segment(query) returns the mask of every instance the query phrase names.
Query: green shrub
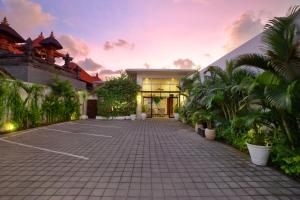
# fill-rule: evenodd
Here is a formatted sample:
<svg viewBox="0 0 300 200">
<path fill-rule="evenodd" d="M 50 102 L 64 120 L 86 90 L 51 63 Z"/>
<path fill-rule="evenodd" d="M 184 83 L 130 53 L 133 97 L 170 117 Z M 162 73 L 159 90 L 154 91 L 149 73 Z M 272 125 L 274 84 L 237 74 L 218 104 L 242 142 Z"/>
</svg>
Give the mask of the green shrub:
<svg viewBox="0 0 300 200">
<path fill-rule="evenodd" d="M 50 85 L 51 89 L 51 93 L 45 97 L 45 99 L 43 102 L 42 106 L 43 110 L 43 114 L 46 118 L 46 122 L 48 123 L 52 123 L 71 120 L 78 119 L 80 114 L 80 106 L 79 97 L 71 83 L 68 81 L 63 81 L 58 79 L 54 79 L 56 80 L 51 84 Z"/>
<path fill-rule="evenodd" d="M 194 112 L 191 117 L 191 120 L 193 125 L 197 124 L 201 124 L 205 123 L 205 116 L 203 115 L 203 111 L 201 110 Z"/>
<path fill-rule="evenodd" d="M 286 136 L 284 134 L 280 133 L 280 130 L 275 130 L 277 131 L 276 135 L 277 135 L 273 140 L 274 142 L 272 146 L 271 155 L 271 159 L 273 164 L 280 167 L 286 174 L 299 178 L 300 178 L 300 147 L 294 148 L 296 149 L 291 149 L 288 144 Z"/>
<path fill-rule="evenodd" d="M 137 99 L 137 94 L 139 90 L 139 85 L 132 79 L 125 74 L 121 74 L 121 76 L 112 78 L 106 81 L 103 85 L 96 89 L 96 93 L 98 97 L 98 115 L 106 117 L 123 116 L 132 114 L 136 112 Z"/>
<path fill-rule="evenodd" d="M 141 110 L 143 114 L 144 113 L 147 113 L 149 109 L 147 105 L 143 105 Z"/>
</svg>

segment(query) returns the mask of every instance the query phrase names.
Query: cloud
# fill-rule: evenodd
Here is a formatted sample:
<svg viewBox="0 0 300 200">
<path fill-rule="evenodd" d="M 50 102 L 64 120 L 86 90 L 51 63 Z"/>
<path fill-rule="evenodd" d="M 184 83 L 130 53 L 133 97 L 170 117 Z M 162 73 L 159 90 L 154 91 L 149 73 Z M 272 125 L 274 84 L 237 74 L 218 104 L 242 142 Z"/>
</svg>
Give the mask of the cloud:
<svg viewBox="0 0 300 200">
<path fill-rule="evenodd" d="M 208 3 L 208 0 L 191 0 L 194 2 L 202 4 L 207 3 Z"/>
<path fill-rule="evenodd" d="M 123 70 L 115 70 L 107 69 L 103 69 L 99 71 L 98 72 L 99 77 L 103 80 L 106 80 L 110 78 L 111 77 L 115 77 L 120 75 L 122 71 Z"/>
<path fill-rule="evenodd" d="M 23 35 L 28 36 L 34 34 L 35 34 L 36 29 L 38 29 L 44 27 L 50 27 L 54 19 L 54 17 L 49 13 L 44 12 L 40 4 L 33 2 L 29 0 L 2 0 L 4 7 L 4 9 L 0 10 L 0 16 L 2 17 L 7 16 L 9 24 L 14 28 L 21 34 L 25 34 Z"/>
<path fill-rule="evenodd" d="M 109 41 L 106 41 L 103 46 L 103 49 L 107 51 L 112 50 L 116 48 L 120 48 L 131 49 L 131 50 L 134 49 L 134 43 L 131 43 L 123 39 L 118 39 L 117 41 L 112 41 L 114 42 Z"/>
<path fill-rule="evenodd" d="M 68 53 L 73 57 L 76 59 L 76 57 L 85 57 L 89 54 L 90 50 L 87 44 L 82 40 L 74 37 L 70 35 L 61 35 L 58 39 L 61 43 L 64 48 L 63 51 L 64 53 Z"/>
<path fill-rule="evenodd" d="M 92 74 L 94 74 L 98 73 L 98 75 L 101 79 L 105 80 L 110 77 L 113 76 L 117 76 L 123 71 L 121 70 L 114 70 L 108 69 L 102 65 L 96 62 L 91 58 L 86 58 L 83 60 L 81 60 L 76 63 L 85 70 Z"/>
<path fill-rule="evenodd" d="M 103 69 L 102 71 L 101 69 L 99 73 L 103 76 L 103 75 L 106 76 L 119 74 L 123 71 L 121 70 L 117 70 Z"/>
<path fill-rule="evenodd" d="M 209 59 L 213 57 L 208 53 L 206 53 L 202 55 L 204 56 L 204 57 Z"/>
<path fill-rule="evenodd" d="M 192 2 L 197 3 L 204 4 L 208 2 L 208 0 L 173 0 L 174 3 L 188 2 Z"/>
<path fill-rule="evenodd" d="M 84 69 L 88 71 L 98 71 L 102 69 L 104 69 L 104 67 L 100 64 L 95 62 L 93 59 L 89 58 L 85 58 L 84 60 L 81 60 L 76 63 Z"/>
<path fill-rule="evenodd" d="M 173 64 L 177 67 L 183 69 L 190 69 L 194 67 L 195 65 L 193 61 L 189 59 L 179 59 L 173 62 Z"/>
<path fill-rule="evenodd" d="M 256 17 L 253 12 L 245 12 L 236 20 L 226 28 L 226 32 L 228 33 L 228 39 L 225 45 L 224 44 L 224 49 L 228 52 L 250 39 L 259 33 L 263 31 L 264 26 L 261 20 L 261 19 Z"/>
</svg>

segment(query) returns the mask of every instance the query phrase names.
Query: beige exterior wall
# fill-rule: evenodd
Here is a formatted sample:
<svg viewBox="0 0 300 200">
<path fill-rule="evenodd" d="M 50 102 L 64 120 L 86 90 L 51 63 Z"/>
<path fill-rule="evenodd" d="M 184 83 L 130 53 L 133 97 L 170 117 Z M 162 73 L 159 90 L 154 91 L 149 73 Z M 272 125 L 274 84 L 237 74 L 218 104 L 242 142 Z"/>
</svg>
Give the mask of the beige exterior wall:
<svg viewBox="0 0 300 200">
<path fill-rule="evenodd" d="M 177 85 L 180 85 L 180 81 L 182 78 L 191 74 L 195 71 L 191 70 L 187 70 L 185 71 L 181 70 L 175 71 L 177 70 L 172 71 L 168 70 L 156 70 L 158 71 L 152 70 L 154 71 L 148 70 L 150 71 L 144 70 L 146 71 L 136 72 L 134 73 L 136 78 L 137 83 L 141 86 L 142 89 L 143 85 L 143 80 L 148 79 L 162 79 L 163 84 L 168 81 L 173 79 L 174 82 L 178 82 L 179 84 Z M 137 106 L 136 110 L 137 118 L 141 118 L 141 111 L 143 98 L 141 95 L 141 93 L 139 93 L 137 97 Z M 164 91 L 168 91 L 166 90 L 165 90 L 167 86 L 163 86 Z M 153 90 L 153 92 L 158 92 L 157 90 Z M 175 88 L 172 86 L 168 88 Z M 176 88 L 177 90 L 174 91 L 178 92 L 178 89 Z M 144 89 L 148 89 L 146 88 L 144 87 Z M 131 73 L 133 72 L 128 72 Z M 154 88 L 153 86 L 152 89 Z"/>
</svg>

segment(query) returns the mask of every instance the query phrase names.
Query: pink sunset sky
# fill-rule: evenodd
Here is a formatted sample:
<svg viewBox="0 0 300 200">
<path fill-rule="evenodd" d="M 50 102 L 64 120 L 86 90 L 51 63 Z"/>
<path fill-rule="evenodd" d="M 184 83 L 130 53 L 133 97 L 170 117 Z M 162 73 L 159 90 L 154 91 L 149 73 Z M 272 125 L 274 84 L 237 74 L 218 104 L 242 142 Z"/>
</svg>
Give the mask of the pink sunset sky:
<svg viewBox="0 0 300 200">
<path fill-rule="evenodd" d="M 69 52 L 76 62 L 91 73 L 99 72 L 103 75 L 111 75 L 127 68 L 200 68 L 206 66 L 262 31 L 265 23 L 272 17 L 285 15 L 289 7 L 300 3 L 300 0 L 100 0 L 19 0 L 2 0 L 0 4 L 0 17 L 7 16 L 10 25 L 26 38 L 30 36 L 33 40 L 42 30 L 46 36 L 53 30 L 57 39 L 65 46 L 65 52 Z"/>
</svg>

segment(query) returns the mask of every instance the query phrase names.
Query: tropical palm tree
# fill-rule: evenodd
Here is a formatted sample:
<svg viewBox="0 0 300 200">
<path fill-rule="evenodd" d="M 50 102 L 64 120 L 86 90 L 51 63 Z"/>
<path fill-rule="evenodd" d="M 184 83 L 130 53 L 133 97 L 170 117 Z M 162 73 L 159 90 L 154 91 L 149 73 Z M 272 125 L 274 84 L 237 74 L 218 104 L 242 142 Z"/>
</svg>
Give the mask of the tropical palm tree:
<svg viewBox="0 0 300 200">
<path fill-rule="evenodd" d="M 205 73 L 206 75 L 206 91 L 204 96 L 201 100 L 201 104 L 205 104 L 208 109 L 212 107 L 213 105 L 219 108 L 222 112 L 226 120 L 232 120 L 236 115 L 240 107 L 240 103 L 247 94 L 246 89 L 250 83 L 254 78 L 255 74 L 253 71 L 246 69 L 234 69 L 234 60 L 226 61 L 226 67 L 224 70 L 217 66 L 209 66 Z"/>
<path fill-rule="evenodd" d="M 300 107 L 299 103 L 300 97 L 299 93 L 300 87 L 300 52 L 298 32 L 295 22 L 300 11 L 298 6 L 290 8 L 287 17 L 278 17 L 270 20 L 262 34 L 262 39 L 264 46 L 264 54 L 246 54 L 238 57 L 235 64 L 235 68 L 245 66 L 257 68 L 262 70 L 262 73 L 258 76 L 251 89 L 250 95 L 257 96 L 257 103 L 272 110 L 275 109 L 279 115 L 279 118 L 282 129 L 286 134 L 289 141 L 292 146 L 299 142 L 300 124 Z M 251 98 L 250 99 L 255 100 L 255 98 Z"/>
<path fill-rule="evenodd" d="M 32 126 L 34 127 L 41 123 L 42 116 L 41 109 L 41 103 L 43 100 L 43 95 L 44 89 L 41 85 L 31 84 L 32 85 L 23 83 L 19 85 L 21 86 L 21 87 L 26 93 L 26 97 L 23 103 L 26 109 L 26 126 Z"/>
</svg>

